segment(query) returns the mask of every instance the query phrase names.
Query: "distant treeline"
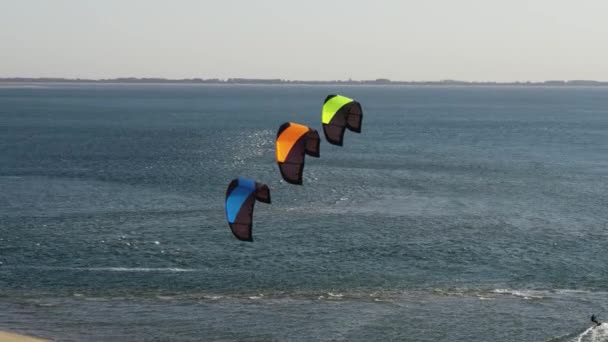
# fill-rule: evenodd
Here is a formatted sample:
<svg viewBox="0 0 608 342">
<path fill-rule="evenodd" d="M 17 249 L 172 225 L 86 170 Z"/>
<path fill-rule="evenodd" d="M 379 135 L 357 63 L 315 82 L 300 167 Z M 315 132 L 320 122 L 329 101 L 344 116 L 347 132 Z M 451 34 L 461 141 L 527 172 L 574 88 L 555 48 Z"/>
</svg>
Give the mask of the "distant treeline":
<svg viewBox="0 0 608 342">
<path fill-rule="evenodd" d="M 74 79 L 62 78 L 28 78 L 16 77 L 14 78 L 0 78 L 0 82 L 9 83 L 126 83 L 135 84 L 146 83 L 151 84 L 155 83 L 188 84 L 267 84 L 280 85 L 284 84 L 333 85 L 441 85 L 474 86 L 482 85 L 489 86 L 493 85 L 500 86 L 608 86 L 608 82 L 589 80 L 551 80 L 539 82 L 474 82 L 454 80 L 426 81 L 394 81 L 384 78 L 372 80 L 335 80 L 323 81 L 307 80 L 261 79 L 250 78 L 206 79 L 199 78 L 181 79 L 149 78 L 135 78 L 131 77 L 125 78 L 103 79 L 82 79 L 78 78 Z"/>
</svg>

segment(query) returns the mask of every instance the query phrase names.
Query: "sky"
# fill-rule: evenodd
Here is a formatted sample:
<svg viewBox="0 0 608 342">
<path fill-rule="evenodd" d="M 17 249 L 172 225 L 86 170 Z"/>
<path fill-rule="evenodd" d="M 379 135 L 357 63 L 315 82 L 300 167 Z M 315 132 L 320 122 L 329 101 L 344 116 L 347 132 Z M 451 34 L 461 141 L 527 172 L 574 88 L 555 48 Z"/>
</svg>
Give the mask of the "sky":
<svg viewBox="0 0 608 342">
<path fill-rule="evenodd" d="M 0 77 L 55 77 L 80 78 L 151 77 L 178 78 L 273 78 L 307 80 L 384 79 L 418 81 L 452 79 L 472 81 L 531 81 L 587 79 L 608 81 L 608 0 L 297 0 L 0 0 Z"/>
</svg>

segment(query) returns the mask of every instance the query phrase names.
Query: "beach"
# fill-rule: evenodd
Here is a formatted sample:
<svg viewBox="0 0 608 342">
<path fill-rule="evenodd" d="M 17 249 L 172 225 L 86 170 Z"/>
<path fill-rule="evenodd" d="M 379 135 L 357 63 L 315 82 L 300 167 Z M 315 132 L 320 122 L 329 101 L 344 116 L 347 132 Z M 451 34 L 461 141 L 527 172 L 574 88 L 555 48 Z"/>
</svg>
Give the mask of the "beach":
<svg viewBox="0 0 608 342">
<path fill-rule="evenodd" d="M 0 342 L 40 342 L 49 341 L 44 339 L 28 336 L 10 332 L 2 331 L 0 331 Z"/>
</svg>

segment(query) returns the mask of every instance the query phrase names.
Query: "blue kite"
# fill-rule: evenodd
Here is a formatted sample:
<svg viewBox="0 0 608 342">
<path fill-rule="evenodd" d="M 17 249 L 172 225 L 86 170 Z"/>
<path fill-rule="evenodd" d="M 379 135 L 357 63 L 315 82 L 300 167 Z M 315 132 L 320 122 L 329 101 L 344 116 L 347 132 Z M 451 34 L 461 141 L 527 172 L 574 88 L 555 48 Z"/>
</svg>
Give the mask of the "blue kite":
<svg viewBox="0 0 608 342">
<path fill-rule="evenodd" d="M 259 183 L 252 179 L 244 178 L 238 178 L 231 181 L 228 187 L 226 194 L 225 208 L 227 220 L 232 232 L 236 238 L 242 241 L 253 241 L 252 232 L 253 211 L 255 200 L 271 204 L 270 191 L 266 184 Z"/>
</svg>

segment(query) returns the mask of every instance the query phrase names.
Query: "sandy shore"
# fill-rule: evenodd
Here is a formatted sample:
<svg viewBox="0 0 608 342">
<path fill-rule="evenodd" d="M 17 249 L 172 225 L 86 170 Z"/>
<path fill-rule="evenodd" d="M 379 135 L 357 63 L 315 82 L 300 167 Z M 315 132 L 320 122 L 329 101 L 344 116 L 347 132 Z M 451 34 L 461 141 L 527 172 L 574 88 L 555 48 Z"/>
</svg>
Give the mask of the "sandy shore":
<svg viewBox="0 0 608 342">
<path fill-rule="evenodd" d="M 50 340 L 46 340 L 42 339 L 19 334 L 2 331 L 0 331 L 0 342 L 47 342 Z"/>
</svg>

